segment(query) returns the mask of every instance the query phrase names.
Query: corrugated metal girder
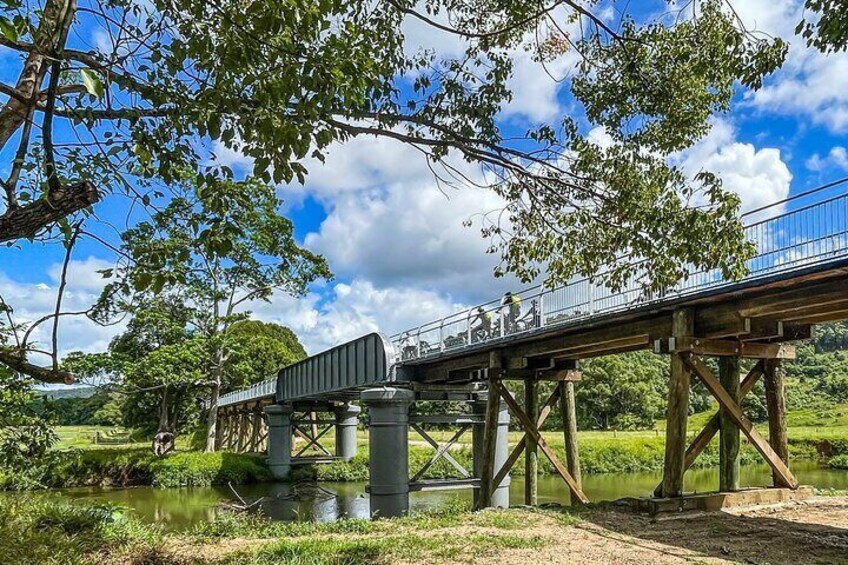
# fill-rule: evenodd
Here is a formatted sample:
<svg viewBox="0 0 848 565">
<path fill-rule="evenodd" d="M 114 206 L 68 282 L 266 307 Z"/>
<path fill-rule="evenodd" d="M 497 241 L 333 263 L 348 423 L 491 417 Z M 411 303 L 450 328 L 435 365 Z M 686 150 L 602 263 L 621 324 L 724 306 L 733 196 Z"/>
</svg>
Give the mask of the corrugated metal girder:
<svg viewBox="0 0 848 565">
<path fill-rule="evenodd" d="M 282 369 L 277 378 L 276 399 L 279 403 L 310 399 L 331 399 L 334 394 L 350 393 L 361 388 L 386 384 L 395 380 L 392 368 L 394 352 L 391 342 L 380 333 L 371 333 L 345 344 L 333 348 Z"/>
</svg>

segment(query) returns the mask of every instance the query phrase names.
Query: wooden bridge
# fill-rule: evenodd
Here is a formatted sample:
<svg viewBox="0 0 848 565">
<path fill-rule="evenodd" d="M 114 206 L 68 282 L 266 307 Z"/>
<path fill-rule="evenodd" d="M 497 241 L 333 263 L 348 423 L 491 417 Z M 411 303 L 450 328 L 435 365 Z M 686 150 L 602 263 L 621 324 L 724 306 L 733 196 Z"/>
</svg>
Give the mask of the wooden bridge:
<svg viewBox="0 0 848 565">
<path fill-rule="evenodd" d="M 582 490 L 575 410 L 575 385 L 580 379 L 580 359 L 647 349 L 670 358 L 664 477 L 654 494 L 659 498 L 683 501 L 683 475 L 716 434 L 720 434 L 720 492 L 739 490 L 739 440 L 742 434 L 772 468 L 774 486 L 792 490 L 799 486 L 789 466 L 782 365 L 796 356 L 792 342 L 811 338 L 816 323 L 848 319 L 848 194 L 837 184 L 755 211 L 758 219 L 747 224 L 746 233 L 759 249 L 749 264 L 749 275 L 741 281 L 725 281 L 715 272 L 694 272 L 677 287 L 659 296 L 645 295 L 637 283 L 615 292 L 586 279 L 553 289 L 537 287 L 518 294 L 521 303 L 490 302 L 388 338 L 373 333 L 283 369 L 277 378 L 222 398 L 222 448 L 258 450 L 267 443 L 270 465 L 277 476 L 285 479 L 292 464 L 304 461 L 290 451 L 293 432 L 313 447 L 335 425 L 335 453 L 324 448 L 324 460 L 352 457 L 356 451 L 357 400 L 369 408 L 371 512 L 387 517 L 407 511 L 409 491 L 436 488 L 474 488 L 477 506 L 507 506 L 510 468 L 525 454 L 525 503 L 535 504 L 539 452 L 549 459 L 577 502 L 589 501 Z M 458 470 L 455 480 L 423 481 L 424 469 L 410 474 L 407 448 L 409 428 L 422 434 L 435 451 L 431 464 L 442 457 Z M 691 444 L 686 446 L 690 383 L 693 377 L 701 380 L 720 408 Z M 769 419 L 769 439 L 763 438 L 739 408 L 742 399 L 760 379 L 764 381 Z M 564 463 L 540 435 L 541 426 L 555 408 L 561 410 L 566 450 Z M 469 411 L 436 417 L 410 416 L 410 405 L 422 400 L 467 402 Z M 450 447 L 468 429 L 472 430 L 473 469 L 466 469 L 450 456 Z M 458 432 L 443 446 L 427 434 L 426 424 L 457 425 Z M 510 413 L 525 434 L 515 446 L 507 445 Z M 507 382 L 520 381 L 524 394 L 523 403 L 518 403 Z M 556 382 L 548 398 L 539 399 L 539 382 Z M 718 375 L 714 374 L 706 359 L 718 358 Z M 333 420 L 318 420 L 316 413 L 334 413 Z M 264 409 L 268 432 L 257 414 Z"/>
</svg>

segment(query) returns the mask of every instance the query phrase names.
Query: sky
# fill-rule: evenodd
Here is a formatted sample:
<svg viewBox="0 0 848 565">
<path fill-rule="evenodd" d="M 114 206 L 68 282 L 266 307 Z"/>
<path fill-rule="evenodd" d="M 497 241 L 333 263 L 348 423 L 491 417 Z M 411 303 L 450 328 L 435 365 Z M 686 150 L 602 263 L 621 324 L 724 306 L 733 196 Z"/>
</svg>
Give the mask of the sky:
<svg viewBox="0 0 848 565">
<path fill-rule="evenodd" d="M 374 330 L 392 334 L 521 287 L 513 278 L 496 279 L 491 275 L 498 257 L 485 253 L 488 243 L 479 236 L 479 217 L 504 205 L 496 195 L 483 189 L 452 190 L 438 187 L 425 161 L 415 150 L 388 139 L 362 138 L 331 148 L 324 165 L 309 162 L 306 186 L 280 186 L 285 213 L 293 220 L 300 243 L 326 257 L 335 276 L 331 282 L 315 284 L 306 297 L 298 298 L 277 294 L 268 302 L 252 303 L 253 317 L 292 327 L 311 354 Z M 824 55 L 808 48 L 792 33 L 801 16 L 801 0 L 747 0 L 733 3 L 748 26 L 791 40 L 787 63 L 757 92 L 740 92 L 731 112 L 715 118 L 711 132 L 697 145 L 674 159 L 691 175 L 704 168 L 720 174 L 727 188 L 740 194 L 745 209 L 755 208 L 848 174 L 848 54 Z M 63 249 L 23 243 L 0 252 L 0 293 L 15 307 L 18 318 L 33 320 L 53 310 Z M 514 97 L 499 113 L 500 125 L 520 132 L 570 112 L 567 83 L 554 81 L 574 64 L 567 56 L 543 69 L 525 52 L 515 52 Z M 105 282 L 96 271 L 113 265 L 115 258 L 108 250 L 92 242 L 84 242 L 74 253 L 64 307 L 85 310 L 96 298 Z M 99 327 L 85 318 L 66 318 L 60 326 L 60 351 L 103 351 L 122 326 Z M 410 49 L 426 45 L 448 54 L 460 48 L 455 39 L 410 21 L 405 31 Z M 217 158 L 244 174 L 252 165 L 236 152 L 216 146 Z M 123 209 L 110 195 L 97 208 L 104 218 Z M 12 67 L 0 55 L 0 80 L 13 82 Z M 8 166 L 3 162 L 0 173 L 5 175 Z"/>
</svg>

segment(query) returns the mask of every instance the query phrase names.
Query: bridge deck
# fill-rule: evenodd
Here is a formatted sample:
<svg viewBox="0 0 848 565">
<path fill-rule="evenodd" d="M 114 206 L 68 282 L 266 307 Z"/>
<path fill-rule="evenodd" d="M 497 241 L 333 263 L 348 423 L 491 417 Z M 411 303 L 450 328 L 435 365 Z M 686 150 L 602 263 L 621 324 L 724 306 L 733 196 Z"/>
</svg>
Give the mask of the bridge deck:
<svg viewBox="0 0 848 565">
<path fill-rule="evenodd" d="M 632 284 L 615 292 L 588 278 L 552 289 L 534 287 L 517 294 L 521 304 L 511 309 L 496 300 L 395 335 L 390 342 L 375 333 L 317 355 L 284 370 L 277 377 L 221 398 L 220 406 L 276 396 L 277 401 L 350 399 L 364 387 L 396 382 L 459 383 L 481 379 L 480 370 L 491 366 L 491 352 L 497 350 L 515 376 L 532 376 L 537 369 L 553 366 L 560 359 L 579 359 L 652 347 L 654 340 L 671 334 L 671 312 L 682 307 L 694 309 L 696 335 L 762 342 L 789 341 L 809 337 L 812 324 L 848 318 L 848 194 L 842 193 L 745 226 L 746 236 L 757 245 L 757 254 L 748 264 L 750 274 L 741 281 L 726 281 L 716 272 L 692 272 L 682 283 L 660 296 L 647 295 L 640 286 L 638 268 Z"/>
</svg>

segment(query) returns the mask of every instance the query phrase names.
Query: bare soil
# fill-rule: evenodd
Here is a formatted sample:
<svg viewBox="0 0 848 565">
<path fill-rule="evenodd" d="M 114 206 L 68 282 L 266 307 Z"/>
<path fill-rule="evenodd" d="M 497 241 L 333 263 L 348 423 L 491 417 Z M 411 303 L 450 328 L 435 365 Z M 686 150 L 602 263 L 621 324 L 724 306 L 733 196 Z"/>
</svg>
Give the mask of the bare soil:
<svg viewBox="0 0 848 565">
<path fill-rule="evenodd" d="M 418 531 L 403 527 L 396 532 L 419 537 L 449 537 L 453 539 L 493 539 L 498 536 L 508 535 L 536 540 L 532 549 L 506 549 L 475 542 L 450 559 L 438 558 L 426 551 L 419 557 L 399 559 L 389 556 L 379 563 L 411 563 L 537 565 L 560 564 L 578 565 L 599 564 L 643 565 L 692 563 L 813 564 L 848 565 L 848 497 L 815 497 L 810 499 L 766 506 L 744 507 L 712 513 L 690 513 L 654 519 L 648 516 L 611 508 L 591 508 L 579 512 L 579 523 L 569 525 L 554 511 L 533 511 L 514 509 L 505 512 L 519 514 L 518 527 L 498 528 L 485 519 L 472 519 L 467 526 Z M 181 548 L 184 557 L 187 550 L 194 557 L 219 558 L 236 551 L 259 547 L 274 540 L 245 540 L 233 539 L 202 547 Z"/>
</svg>

